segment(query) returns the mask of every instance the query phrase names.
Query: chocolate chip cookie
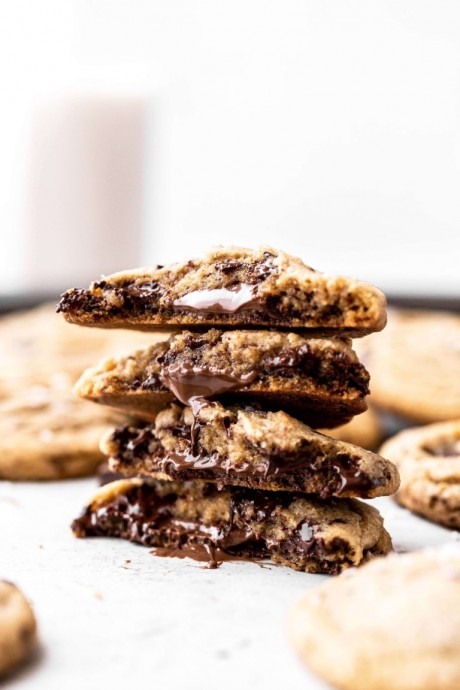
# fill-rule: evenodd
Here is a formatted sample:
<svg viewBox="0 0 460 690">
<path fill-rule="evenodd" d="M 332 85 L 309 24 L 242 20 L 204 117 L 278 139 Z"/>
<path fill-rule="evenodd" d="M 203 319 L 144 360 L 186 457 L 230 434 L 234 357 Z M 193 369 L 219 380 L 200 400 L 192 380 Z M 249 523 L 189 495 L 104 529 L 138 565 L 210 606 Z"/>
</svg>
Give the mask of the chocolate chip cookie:
<svg viewBox="0 0 460 690">
<path fill-rule="evenodd" d="M 330 429 L 325 428 L 319 430 L 333 438 L 360 446 L 369 450 L 375 450 L 381 442 L 383 437 L 383 431 L 382 424 L 379 417 L 374 408 L 369 406 L 365 412 L 356 416 L 349 422 L 336 428 Z"/>
<path fill-rule="evenodd" d="M 55 304 L 47 303 L 36 308 L 0 317 L 0 398 L 13 396 L 31 384 L 47 385 L 50 378 L 58 372 L 68 374 L 74 383 L 85 368 L 93 364 L 95 360 L 104 356 L 120 354 L 149 344 L 160 336 L 139 333 L 95 330 L 72 327 L 55 314 Z"/>
<path fill-rule="evenodd" d="M 369 284 L 340 276 L 331 276 L 318 272 L 307 266 L 299 259 L 274 249 L 262 247 L 257 250 L 238 248 L 217 248 L 202 258 L 165 267 L 143 268 L 111 275 L 91 284 L 89 289 L 70 289 L 63 295 L 58 308 L 69 322 L 82 325 L 115 328 L 153 329 L 185 327 L 189 329 L 205 329 L 210 327 L 299 329 L 320 335 L 349 335 L 355 337 L 383 329 L 386 319 L 386 302 L 383 293 Z"/>
<path fill-rule="evenodd" d="M 332 439 L 315 431 L 283 412 L 274 413 L 238 406 L 224 408 L 220 403 L 200 404 L 194 415 L 190 408 L 172 404 L 158 415 L 154 424 L 119 427 L 102 439 L 101 448 L 110 459 L 110 469 L 130 475 L 137 474 L 148 475 L 160 472 L 171 478 L 183 480 L 194 479 L 275 491 L 284 490 L 319 494 L 323 499 L 332 496 L 369 498 L 393 493 L 399 487 L 399 475 L 394 465 L 381 457 L 359 447 Z"/>
<path fill-rule="evenodd" d="M 0 679 L 14 670 L 31 655 L 37 644 L 36 621 L 30 605 L 20 590 L 13 584 L 4 580 L 0 580 Z"/>
<path fill-rule="evenodd" d="M 401 474 L 401 486 L 396 498 L 401 505 L 433 521 L 446 526 L 460 529 L 460 421 L 452 421 L 404 430 L 386 442 L 381 448 L 381 454 L 395 463 Z"/>
<path fill-rule="evenodd" d="M 292 643 L 304 664 L 332 686 L 341 690 L 458 690 L 460 684 L 460 548 L 453 546 L 378 559 L 309 591 L 293 608 L 289 621 L 289 632 Z"/>
<path fill-rule="evenodd" d="M 383 526 L 383 520 L 376 509 L 353 499 L 330 499 L 327 503 L 318 498 L 298 494 L 265 492 L 233 487 L 218 488 L 215 484 L 199 482 L 173 482 L 130 479 L 108 484 L 99 489 L 81 516 L 71 525 L 77 537 L 98 536 L 120 537 L 154 548 L 158 555 L 189 557 L 206 561 L 212 567 L 224 560 L 268 559 L 301 571 L 334 574 L 391 550 L 391 540 Z"/>
<path fill-rule="evenodd" d="M 430 311 L 394 310 L 390 309 L 387 327 L 380 335 L 367 338 L 361 343 L 363 358 L 371 375 L 372 401 L 382 409 L 416 422 L 423 423 L 460 419 L 460 315 Z"/>
<path fill-rule="evenodd" d="M 337 339 L 306 338 L 294 333 L 271 331 L 225 331 L 212 329 L 202 334 L 185 331 L 172 336 L 168 341 L 158 343 L 121 358 L 108 358 L 97 367 L 87 370 L 76 385 L 76 392 L 81 396 L 93 401 L 123 409 L 146 419 L 154 419 L 159 410 L 177 398 L 184 404 L 189 404 L 193 397 L 237 399 L 244 403 L 258 403 L 269 409 L 282 409 L 293 414 L 311 426 L 335 426 L 344 423 L 366 409 L 365 397 L 368 392 L 369 375 L 350 346 L 349 342 Z"/>
<path fill-rule="evenodd" d="M 158 339 L 159 335 L 130 332 L 101 331 L 72 327 L 56 315 L 54 305 L 45 304 L 36 308 L 0 318 L 0 478 L 15 480 L 57 479 L 93 473 L 103 457 L 99 449 L 99 439 L 106 427 L 128 418 L 112 410 L 99 409 L 73 396 L 72 386 L 85 368 L 97 358 L 110 352 L 121 354 L 125 351 Z"/>
<path fill-rule="evenodd" d="M 104 457 L 99 449 L 99 439 L 109 425 L 122 421 L 124 417 L 112 410 L 96 408 L 88 403 L 72 396 L 70 375 L 60 373 L 53 376 L 47 385 L 30 385 L 14 397 L 0 401 L 0 479 L 17 480 L 42 480 L 67 478 L 92 474 Z"/>
</svg>

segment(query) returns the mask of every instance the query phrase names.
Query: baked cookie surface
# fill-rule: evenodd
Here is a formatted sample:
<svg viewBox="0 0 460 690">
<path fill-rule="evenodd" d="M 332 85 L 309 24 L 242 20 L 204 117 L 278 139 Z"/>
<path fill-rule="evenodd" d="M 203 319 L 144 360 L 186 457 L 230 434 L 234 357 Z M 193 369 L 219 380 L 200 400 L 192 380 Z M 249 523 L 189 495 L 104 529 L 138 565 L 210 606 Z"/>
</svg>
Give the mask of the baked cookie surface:
<svg viewBox="0 0 460 690">
<path fill-rule="evenodd" d="M 336 439 L 357 445 L 369 450 L 375 450 L 378 446 L 382 439 L 383 433 L 383 429 L 378 415 L 373 408 L 369 406 L 367 410 L 362 414 L 355 416 L 352 420 L 345 424 L 332 429 L 319 429 L 324 433 Z"/>
<path fill-rule="evenodd" d="M 120 427 L 101 439 L 101 449 L 110 459 L 110 469 L 127 474 L 148 474 L 162 472 L 171 478 L 180 480 L 197 479 L 274 491 L 285 490 L 319 494 L 323 498 L 334 496 L 367 498 L 395 493 L 400 483 L 396 466 L 379 456 L 354 445 L 338 441 L 319 433 L 283 412 L 268 412 L 239 406 L 223 407 L 220 403 L 214 402 L 201 405 L 193 417 L 191 409 L 173 404 L 158 414 L 154 424 Z"/>
<path fill-rule="evenodd" d="M 359 336 L 382 329 L 386 321 L 386 301 L 383 293 L 369 284 L 340 276 L 330 276 L 318 272 L 305 265 L 302 261 L 281 251 L 265 247 L 254 250 L 230 247 L 215 249 L 200 259 L 164 267 L 136 269 L 111 275 L 91 284 L 88 290 L 70 289 L 62 297 L 58 310 L 72 323 L 110 328 L 152 329 L 185 327 L 202 329 L 211 327 L 254 328 L 266 327 L 308 330 L 316 334 L 334 334 Z"/>
<path fill-rule="evenodd" d="M 20 395 L 0 401 L 0 479 L 15 480 L 49 480 L 81 476 L 94 473 L 98 465 L 104 458 L 99 448 L 99 439 L 109 426 L 124 419 L 114 411 L 95 407 L 86 402 L 73 397 L 71 391 L 71 380 L 69 375 L 61 373 L 52 375 L 48 385 L 29 385 Z"/>
<path fill-rule="evenodd" d="M 394 554 L 382 559 L 378 559 L 308 592 L 294 607 L 289 618 L 289 636 L 297 652 L 305 665 L 335 688 L 342 690 L 457 690 L 460 686 L 460 549 L 453 546 L 401 555 Z"/>
<path fill-rule="evenodd" d="M 459 315 L 442 312 L 389 309 L 387 327 L 378 336 L 366 338 L 359 343 L 358 354 L 362 354 L 362 359 L 371 375 L 372 401 L 380 408 L 418 423 L 424 423 L 460 419 L 460 319 Z"/>
<path fill-rule="evenodd" d="M 35 617 L 29 603 L 19 589 L 11 583 L 0 579 L 0 679 L 14 670 L 31 655 L 35 648 L 37 641 Z"/>
<path fill-rule="evenodd" d="M 46 303 L 36 308 L 2 316 L 0 320 L 0 398 L 13 395 L 21 388 L 34 384 L 47 384 L 51 376 L 57 372 L 68 374 L 74 383 L 86 367 L 93 365 L 98 358 L 110 355 L 121 354 L 131 349 L 149 344 L 157 336 L 131 332 L 125 333 L 113 331 L 94 330 L 72 327 L 55 313 L 55 303 Z"/>
<path fill-rule="evenodd" d="M 74 521 L 72 528 L 76 537 L 107 536 L 124 538 L 157 549 L 158 555 L 189 557 L 206 561 L 213 567 L 223 560 L 253 560 L 268 559 L 301 571 L 334 574 L 391 550 L 391 540 L 383 526 L 383 520 L 376 509 L 353 499 L 332 499 L 326 502 L 314 497 L 290 493 L 270 493 L 232 487 L 220 488 L 203 482 L 177 482 L 131 479 L 114 482 L 99 489 L 80 518 Z"/>
<path fill-rule="evenodd" d="M 98 358 L 111 352 L 121 354 L 125 351 L 157 339 L 157 335 L 131 332 L 123 333 L 83 329 L 69 325 L 55 313 L 55 305 L 48 303 L 33 309 L 4 316 L 0 320 L 0 478 L 14 480 L 56 479 L 92 474 L 103 457 L 99 449 L 99 439 L 107 427 L 123 420 L 123 416 L 113 410 L 104 410 L 79 399 L 72 393 L 72 386 L 85 368 Z"/>
<path fill-rule="evenodd" d="M 120 358 L 108 358 L 99 365 L 86 371 L 75 386 L 77 394 L 89 400 L 122 409 L 145 419 L 154 419 L 158 411 L 177 398 L 185 405 L 194 397 L 217 398 L 236 396 L 241 403 L 258 403 L 269 409 L 282 409 L 293 414 L 311 426 L 333 426 L 342 424 L 366 409 L 365 397 L 368 392 L 369 375 L 347 342 L 339 339 L 315 339 L 288 332 L 241 330 L 237 331 L 222 331 L 213 329 L 205 333 L 182 332 L 165 341 Z"/>
<path fill-rule="evenodd" d="M 398 467 L 401 477 L 401 487 L 395 498 L 403 506 L 433 521 L 446 526 L 460 529 L 460 420 L 435 424 L 404 430 L 385 442 L 379 452 L 390 460 Z"/>
</svg>

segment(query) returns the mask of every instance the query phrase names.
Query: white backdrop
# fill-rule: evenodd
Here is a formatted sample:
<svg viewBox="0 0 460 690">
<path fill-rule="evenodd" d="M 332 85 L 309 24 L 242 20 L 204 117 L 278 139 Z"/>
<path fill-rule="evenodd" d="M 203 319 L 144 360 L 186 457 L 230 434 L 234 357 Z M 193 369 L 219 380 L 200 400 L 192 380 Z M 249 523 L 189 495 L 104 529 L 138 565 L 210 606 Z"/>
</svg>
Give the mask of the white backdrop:
<svg viewBox="0 0 460 690">
<path fill-rule="evenodd" d="M 24 217 L 24 192 L 28 171 L 27 143 L 36 104 L 51 95 L 101 90 L 142 95 L 149 107 L 143 202 L 143 263 L 171 260 L 198 253 L 212 244 L 270 244 L 291 250 L 315 267 L 368 279 L 391 292 L 460 295 L 459 263 L 460 253 L 460 2 L 413 0 L 399 1 L 215 0 L 42 0 L 15 2 L 0 3 L 8 30 L 0 43 L 2 108 L 0 112 L 0 194 L 3 248 L 0 288 L 18 288 L 27 284 L 27 222 Z M 49 283 L 53 281 L 53 263 L 61 261 L 66 242 L 50 258 Z M 105 266 L 102 252 L 100 271 L 123 267 L 123 255 L 118 266 Z"/>
</svg>

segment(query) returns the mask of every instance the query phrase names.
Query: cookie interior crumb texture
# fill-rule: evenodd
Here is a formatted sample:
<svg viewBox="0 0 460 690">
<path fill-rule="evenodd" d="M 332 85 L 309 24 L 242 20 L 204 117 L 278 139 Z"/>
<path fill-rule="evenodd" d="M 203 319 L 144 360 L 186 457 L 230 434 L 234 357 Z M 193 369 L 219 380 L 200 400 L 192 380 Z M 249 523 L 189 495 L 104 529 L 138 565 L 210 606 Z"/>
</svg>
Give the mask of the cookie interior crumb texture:
<svg viewBox="0 0 460 690">
<path fill-rule="evenodd" d="M 368 393 L 369 376 L 347 341 L 336 339 L 306 338 L 295 333 L 268 331 L 225 331 L 212 329 L 205 333 L 198 334 L 187 331 L 172 336 L 169 341 L 159 343 L 120 358 L 109 358 L 85 372 L 76 385 L 77 394 L 92 401 L 120 408 L 146 419 L 151 419 L 168 403 L 177 398 L 186 405 L 194 397 L 237 399 L 249 403 L 256 403 L 272 409 L 285 409 L 312 426 L 324 425 L 334 426 L 342 424 L 366 409 L 365 397 Z"/>
<path fill-rule="evenodd" d="M 234 407 L 226 408 L 217 403 L 203 404 L 194 416 L 189 407 L 170 406 L 159 413 L 154 425 L 128 426 L 120 427 L 102 439 L 101 448 L 110 459 L 110 469 L 128 474 L 155 474 L 160 471 L 175 479 L 197 479 L 270 490 L 288 490 L 319 494 L 323 499 L 331 496 L 367 498 L 395 493 L 400 483 L 396 467 L 385 459 L 371 452 L 316 432 L 283 412 L 272 413 L 248 408 Z"/>
<path fill-rule="evenodd" d="M 232 487 L 219 488 L 203 482 L 177 482 L 132 479 L 113 482 L 99 489 L 80 518 L 74 521 L 73 530 L 77 537 L 100 536 L 121 537 L 157 549 L 157 555 L 186 556 L 205 561 L 214 567 L 222 560 L 252 560 L 269 559 L 297 570 L 334 574 L 391 550 L 391 540 L 376 509 L 353 499 L 330 499 L 327 503 L 316 497 L 290 493 L 272 493 Z"/>
<path fill-rule="evenodd" d="M 174 327 L 203 328 L 215 326 L 238 328 L 255 328 L 266 327 L 309 330 L 318 334 L 337 334 L 357 337 L 382 329 L 386 321 L 386 299 L 381 291 L 367 283 L 341 276 L 331 276 L 320 273 L 307 266 L 299 259 L 269 247 L 262 247 L 257 250 L 238 248 L 217 248 L 200 259 L 158 268 L 141 268 L 111 275 L 91 284 L 89 289 L 70 289 L 62 297 L 58 308 L 68 321 L 82 325 L 115 328 L 156 329 Z"/>
</svg>

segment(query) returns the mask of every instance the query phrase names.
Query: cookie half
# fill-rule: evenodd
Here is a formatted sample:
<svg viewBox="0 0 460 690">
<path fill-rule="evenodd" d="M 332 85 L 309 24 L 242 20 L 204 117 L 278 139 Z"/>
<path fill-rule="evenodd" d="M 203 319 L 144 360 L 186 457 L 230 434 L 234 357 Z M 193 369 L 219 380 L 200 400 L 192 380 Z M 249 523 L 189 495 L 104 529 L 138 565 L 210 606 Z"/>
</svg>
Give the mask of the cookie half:
<svg viewBox="0 0 460 690">
<path fill-rule="evenodd" d="M 460 548 L 442 548 L 378 559 L 357 570 L 353 570 L 308 592 L 295 606 L 289 618 L 289 635 L 295 649 L 306 666 L 335 688 L 346 690 L 457 690 L 460 686 Z"/>
<path fill-rule="evenodd" d="M 254 250 L 230 247 L 215 249 L 202 258 L 165 267 L 143 268 L 111 275 L 91 284 L 88 290 L 72 289 L 63 294 L 58 309 L 72 323 L 110 328 L 131 328 L 145 330 L 184 327 L 191 329 L 212 327 L 301 329 L 324 335 L 333 334 L 359 336 L 382 329 L 386 321 L 386 302 L 383 293 L 369 284 L 345 277 L 322 274 L 305 265 L 302 261 L 281 251 L 265 247 Z"/>
<path fill-rule="evenodd" d="M 323 498 L 334 496 L 356 496 L 367 498 L 395 493 L 400 483 L 396 466 L 381 457 L 357 446 L 336 440 L 319 433 L 283 412 L 269 412 L 236 406 L 225 408 L 218 402 L 202 404 L 193 417 L 191 409 L 173 404 L 158 414 L 154 424 L 119 427 L 102 439 L 101 449 L 109 457 L 111 470 L 130 475 L 137 474 L 148 475 L 160 472 L 174 479 L 185 480 L 194 479 L 275 491 L 298 491 L 318 494 Z"/>
<path fill-rule="evenodd" d="M 433 521 L 446 526 L 460 529 L 460 421 L 455 421 L 429 425 L 402 431 L 383 444 L 380 450 L 382 455 L 395 463 L 401 474 L 401 487 L 395 498 L 403 506 Z"/>
<path fill-rule="evenodd" d="M 186 557 L 207 561 L 211 567 L 224 560 L 253 560 L 268 559 L 301 571 L 334 574 L 391 550 L 391 540 L 383 526 L 383 520 L 376 509 L 353 499 L 332 499 L 326 503 L 317 498 L 289 493 L 273 493 L 230 487 L 220 490 L 216 485 L 199 482 L 144 481 L 139 479 L 130 479 L 107 484 L 98 491 L 80 517 L 73 522 L 72 529 L 77 537 L 108 536 L 124 538 L 156 549 L 158 555 Z"/>
<path fill-rule="evenodd" d="M 0 679 L 14 670 L 23 662 L 30 657 L 36 646 L 37 640 L 35 616 L 28 602 L 20 590 L 13 584 L 4 580 L 0 580 Z"/>
<path fill-rule="evenodd" d="M 358 351 L 370 372 L 372 381 L 372 402 L 382 409 L 418 423 L 428 423 L 460 419 L 460 315 L 440 312 L 401 310 L 390 309 L 388 316 L 388 324 L 384 331 L 376 337 L 372 336 L 359 343 Z"/>
<path fill-rule="evenodd" d="M 258 403 L 269 409 L 282 409 L 293 414 L 312 426 L 334 426 L 342 424 L 366 409 L 365 397 L 368 393 L 369 376 L 348 342 L 337 339 L 315 339 L 288 332 L 239 330 L 227 331 L 213 329 L 202 334 L 185 331 L 171 337 L 168 341 L 155 344 L 124 357 L 106 359 L 100 365 L 85 372 L 78 382 L 75 389 L 80 396 L 96 402 L 126 410 L 145 419 L 154 419 L 158 411 L 177 398 L 188 405 L 193 397 L 217 398 L 237 396 L 242 403 Z"/>
</svg>

